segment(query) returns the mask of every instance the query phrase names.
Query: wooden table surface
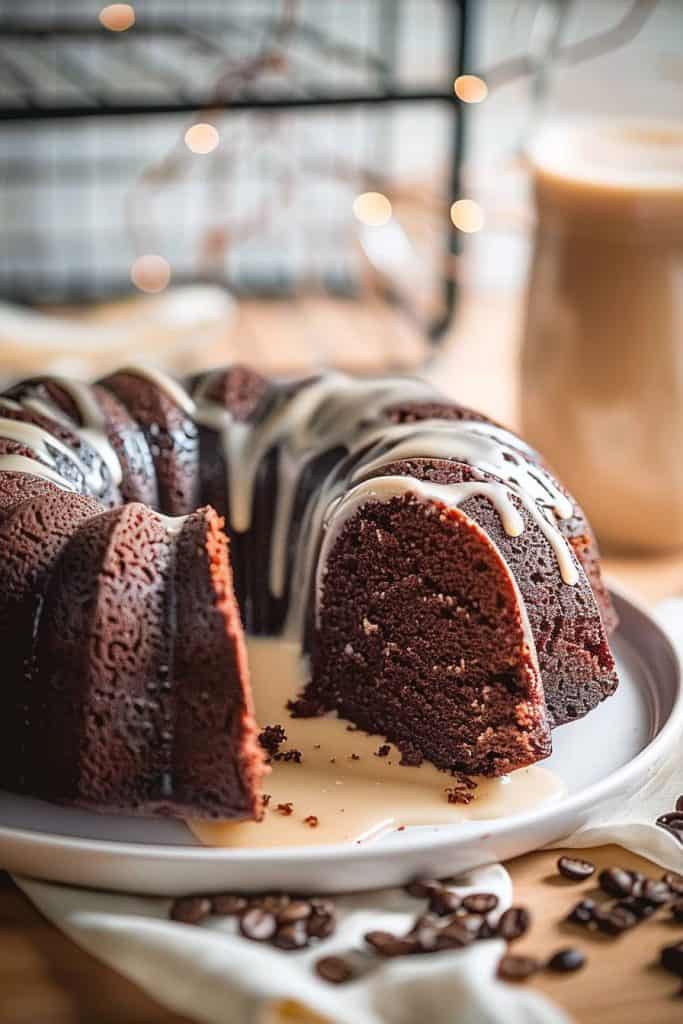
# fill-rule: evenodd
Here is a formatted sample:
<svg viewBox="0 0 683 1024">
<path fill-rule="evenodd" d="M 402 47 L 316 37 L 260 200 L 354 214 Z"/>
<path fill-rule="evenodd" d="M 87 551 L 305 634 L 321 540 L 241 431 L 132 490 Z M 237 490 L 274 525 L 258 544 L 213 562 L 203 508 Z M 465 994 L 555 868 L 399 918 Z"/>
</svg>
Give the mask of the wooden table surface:
<svg viewBox="0 0 683 1024">
<path fill-rule="evenodd" d="M 559 976 L 542 975 L 531 984 L 551 997 L 581 1024 L 666 1024 L 683 1021 L 683 1002 L 675 978 L 655 965 L 660 946 L 682 936 L 682 930 L 663 920 L 648 923 L 615 940 L 570 931 L 561 921 L 580 893 L 591 888 L 590 883 L 572 884 L 559 880 L 554 869 L 558 853 L 540 852 L 521 857 L 507 864 L 515 885 L 515 901 L 531 906 L 535 920 L 530 934 L 519 945 L 519 949 L 543 956 L 565 945 L 579 945 L 588 955 L 588 965 L 575 975 Z M 84 953 L 43 919 L 7 877 L 0 876 L 0 1023 L 5 1024 L 185 1024 L 185 1019 L 167 1012 L 130 983 Z M 463 306 L 451 344 L 430 373 L 455 396 L 513 426 L 516 421 L 515 369 L 521 304 L 519 296 L 473 296 Z M 683 554 L 653 558 L 625 557 L 604 559 L 610 575 L 643 601 L 651 604 L 683 589 Z M 601 866 L 617 863 L 659 876 L 661 869 L 615 847 L 583 852 Z"/>
</svg>

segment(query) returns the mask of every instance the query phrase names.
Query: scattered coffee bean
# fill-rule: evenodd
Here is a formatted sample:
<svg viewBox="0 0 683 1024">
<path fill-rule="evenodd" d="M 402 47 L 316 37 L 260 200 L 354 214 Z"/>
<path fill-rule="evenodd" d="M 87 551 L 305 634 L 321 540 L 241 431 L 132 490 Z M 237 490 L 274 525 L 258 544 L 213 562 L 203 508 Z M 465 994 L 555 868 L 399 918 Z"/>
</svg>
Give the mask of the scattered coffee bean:
<svg viewBox="0 0 683 1024">
<path fill-rule="evenodd" d="M 563 856 L 558 859 L 557 865 L 559 873 L 564 877 L 573 881 L 582 881 L 592 876 L 595 871 L 595 865 L 585 859 Z"/>
<path fill-rule="evenodd" d="M 601 889 L 608 894 L 618 897 L 630 895 L 633 889 L 634 883 L 633 879 L 628 872 L 618 867 L 613 867 L 602 870 L 599 875 L 598 880 Z"/>
<path fill-rule="evenodd" d="M 466 927 L 463 920 L 455 918 L 438 930 L 437 941 L 437 947 L 457 948 L 471 944 L 479 934 Z"/>
<path fill-rule="evenodd" d="M 683 804 L 679 810 L 678 806 L 679 798 L 676 811 L 660 815 L 656 820 L 656 824 L 667 831 L 683 844 Z"/>
<path fill-rule="evenodd" d="M 253 907 L 245 912 L 240 919 L 240 930 L 244 937 L 254 941 L 267 941 L 275 935 L 277 928 L 277 922 L 274 913 L 260 907 Z"/>
<path fill-rule="evenodd" d="M 467 910 L 477 914 L 485 914 L 495 909 L 498 905 L 498 897 L 492 893 L 476 893 L 469 894 L 462 899 L 462 906 Z"/>
<path fill-rule="evenodd" d="M 614 907 L 626 910 L 632 914 L 640 921 L 641 921 L 651 916 L 655 913 L 657 908 L 654 904 L 636 896 L 631 896 L 622 898 Z"/>
<path fill-rule="evenodd" d="M 671 890 L 665 882 L 646 879 L 643 883 L 638 885 L 633 894 L 648 903 L 654 904 L 656 906 L 661 906 L 670 901 L 672 897 Z"/>
<path fill-rule="evenodd" d="M 529 930 L 531 922 L 531 916 L 529 912 L 526 908 L 513 906 L 504 912 L 499 919 L 497 929 L 498 935 L 506 941 L 510 942 L 514 941 L 522 936 Z"/>
<path fill-rule="evenodd" d="M 336 956 L 329 956 L 319 959 L 316 963 L 315 968 L 318 975 L 327 982 L 334 984 L 340 984 L 350 980 L 353 972 L 349 964 L 341 958 Z"/>
<path fill-rule="evenodd" d="M 324 897 L 312 897 L 310 902 L 313 912 L 325 916 L 334 916 L 336 912 L 336 908 L 333 901 Z"/>
<path fill-rule="evenodd" d="M 592 919 L 596 923 L 599 930 L 605 934 L 612 935 L 617 935 L 622 933 L 629 929 L 638 923 L 638 918 L 629 910 L 623 907 L 617 905 L 611 908 L 596 907 L 593 912 Z"/>
<path fill-rule="evenodd" d="M 225 893 L 211 896 L 211 912 L 216 915 L 229 916 L 239 915 L 247 908 L 248 902 L 246 898 L 237 894 Z"/>
<path fill-rule="evenodd" d="M 551 970 L 556 972 L 565 973 L 571 972 L 579 969 L 584 966 L 586 959 L 584 954 L 579 950 L 575 948 L 566 948 L 557 952 L 548 959 L 546 967 Z"/>
<path fill-rule="evenodd" d="M 334 914 L 321 914 L 314 912 L 306 921 L 307 932 L 310 937 L 321 939 L 326 938 L 333 934 L 336 926 L 335 918 Z"/>
<path fill-rule="evenodd" d="M 682 978 L 683 976 L 683 942 L 679 942 L 665 947 L 661 950 L 660 957 L 660 963 L 666 969 Z"/>
<path fill-rule="evenodd" d="M 287 894 L 279 893 L 273 893 L 257 897 L 250 902 L 250 906 L 261 908 L 275 914 L 279 914 L 290 902 L 290 898 Z"/>
<path fill-rule="evenodd" d="M 432 893 L 429 900 L 429 910 L 434 913 L 440 916 L 445 916 L 454 913 L 461 905 L 461 898 L 453 891 L 446 889 L 441 889 Z"/>
<path fill-rule="evenodd" d="M 443 888 L 440 882 L 434 879 L 418 878 L 409 883 L 405 887 L 406 894 L 418 899 L 429 898 L 435 892 L 439 891 Z"/>
<path fill-rule="evenodd" d="M 674 920 L 678 923 L 683 924 L 683 899 L 679 899 L 671 905 L 671 913 Z"/>
<path fill-rule="evenodd" d="M 410 954 L 418 951 L 418 943 L 413 939 L 408 937 L 402 938 L 391 933 L 377 930 L 366 933 L 364 937 L 366 942 L 374 948 L 378 955 L 386 957 L 395 957 Z"/>
<path fill-rule="evenodd" d="M 415 919 L 409 932 L 407 933 L 406 938 L 415 942 L 421 952 L 428 952 L 437 948 L 437 936 L 439 931 L 443 924 L 442 919 L 435 915 L 427 913 L 419 916 Z"/>
<path fill-rule="evenodd" d="M 683 896 L 683 875 L 672 872 L 668 872 L 663 875 L 662 880 L 676 896 Z"/>
<path fill-rule="evenodd" d="M 175 921 L 188 924 L 198 924 L 210 915 L 211 911 L 211 902 L 209 898 L 201 896 L 189 896 L 176 899 L 171 906 L 170 914 L 170 918 Z"/>
<path fill-rule="evenodd" d="M 569 914 L 566 919 L 570 923 L 584 925 L 590 925 L 593 921 L 593 915 L 596 905 L 594 901 L 589 898 L 585 898 L 576 904 Z"/>
<path fill-rule="evenodd" d="M 285 906 L 281 910 L 277 911 L 277 916 L 278 924 L 283 925 L 306 919 L 311 916 L 312 911 L 312 907 L 309 902 L 301 900 L 292 900 Z"/>
<path fill-rule="evenodd" d="M 498 976 L 508 981 L 523 981 L 539 971 L 541 967 L 540 963 L 533 957 L 511 954 L 507 954 L 500 959 L 497 970 Z"/>
<path fill-rule="evenodd" d="M 304 948 L 308 943 L 309 938 L 304 920 L 300 919 L 279 927 L 272 943 L 280 949 L 288 950 L 292 950 Z"/>
</svg>

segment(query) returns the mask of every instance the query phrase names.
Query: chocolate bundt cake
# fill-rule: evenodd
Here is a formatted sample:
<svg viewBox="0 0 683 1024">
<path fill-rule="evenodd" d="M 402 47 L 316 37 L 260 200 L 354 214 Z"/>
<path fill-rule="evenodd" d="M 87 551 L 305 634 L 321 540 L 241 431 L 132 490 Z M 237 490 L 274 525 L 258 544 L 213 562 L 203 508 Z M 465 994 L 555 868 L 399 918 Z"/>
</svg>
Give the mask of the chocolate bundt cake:
<svg viewBox="0 0 683 1024">
<path fill-rule="evenodd" d="M 617 621 L 600 573 L 596 543 L 580 509 L 525 442 L 484 417 L 440 397 L 429 384 L 409 379 L 356 381 L 335 372 L 295 381 L 270 381 L 241 366 L 218 370 L 181 385 L 155 370 L 130 366 L 91 386 L 56 377 L 25 380 L 0 396 L 0 640 L 4 663 L 0 716 L 0 787 L 98 810 L 199 817 L 246 818 L 260 814 L 260 779 L 267 770 L 256 736 L 242 631 L 298 640 L 311 668 L 305 691 L 291 695 L 291 715 L 335 714 L 396 744 L 408 765 L 426 759 L 444 770 L 497 776 L 549 755 L 552 728 L 585 714 L 616 689 L 617 677 L 607 638 Z"/>
</svg>

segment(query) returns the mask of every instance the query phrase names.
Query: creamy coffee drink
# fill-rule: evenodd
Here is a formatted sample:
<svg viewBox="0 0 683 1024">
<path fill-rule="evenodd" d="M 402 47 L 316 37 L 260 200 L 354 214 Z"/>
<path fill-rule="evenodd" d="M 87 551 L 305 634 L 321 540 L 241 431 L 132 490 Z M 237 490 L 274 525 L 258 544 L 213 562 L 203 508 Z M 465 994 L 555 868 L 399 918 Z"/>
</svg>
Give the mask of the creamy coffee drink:
<svg viewBox="0 0 683 1024">
<path fill-rule="evenodd" d="M 557 473 L 583 505 L 605 547 L 655 550 L 683 546 L 683 161 L 683 123 L 609 119 L 572 121 L 543 130 L 529 151 L 538 217 L 529 290 L 522 362 L 522 415 L 524 436 L 545 454 Z"/>
</svg>

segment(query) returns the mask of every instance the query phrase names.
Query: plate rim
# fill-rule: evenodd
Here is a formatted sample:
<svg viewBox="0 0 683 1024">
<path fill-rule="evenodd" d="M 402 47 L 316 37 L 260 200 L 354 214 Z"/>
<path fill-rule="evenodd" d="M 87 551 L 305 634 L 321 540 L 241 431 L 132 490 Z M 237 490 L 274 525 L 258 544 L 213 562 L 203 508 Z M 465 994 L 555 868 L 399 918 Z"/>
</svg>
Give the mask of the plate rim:
<svg viewBox="0 0 683 1024">
<path fill-rule="evenodd" d="M 610 582 L 609 589 L 617 604 L 645 618 L 671 660 L 674 669 L 675 689 L 670 714 L 657 733 L 635 757 L 607 776 L 563 800 L 517 815 L 495 819 L 482 819 L 463 823 L 463 837 L 472 842 L 490 841 L 512 830 L 532 829 L 542 822 L 547 832 L 555 820 L 577 815 L 588 807 L 603 803 L 641 773 L 646 764 L 656 761 L 683 732 L 683 663 L 671 639 L 649 609 L 620 586 Z M 251 862 L 280 864 L 284 862 L 325 862 L 353 856 L 359 860 L 375 858 L 379 850 L 375 843 L 349 842 L 303 846 L 225 848 L 178 844 L 151 843 L 85 838 L 0 825 L 0 847 L 4 840 L 18 841 L 35 851 L 45 847 L 61 853 L 76 852 L 80 854 L 111 855 L 180 864 L 187 861 L 219 862 L 226 867 Z M 406 837 L 394 848 L 384 851 L 386 855 L 413 855 L 428 851 L 437 851 L 454 843 L 453 829 L 441 831 L 445 826 L 434 824 Z M 436 834 L 428 831 L 432 826 Z"/>
</svg>

